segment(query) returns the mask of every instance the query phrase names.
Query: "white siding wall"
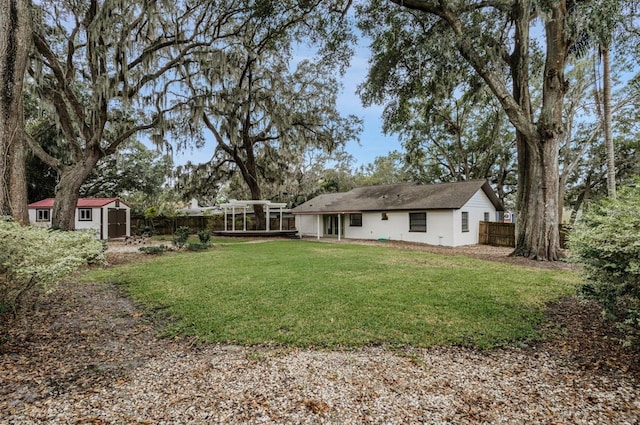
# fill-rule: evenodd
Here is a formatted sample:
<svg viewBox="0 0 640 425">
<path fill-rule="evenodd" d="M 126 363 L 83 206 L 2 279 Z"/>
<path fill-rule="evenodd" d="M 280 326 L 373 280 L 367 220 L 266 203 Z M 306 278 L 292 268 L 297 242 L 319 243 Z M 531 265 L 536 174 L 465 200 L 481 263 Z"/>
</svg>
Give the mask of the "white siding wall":
<svg viewBox="0 0 640 425">
<path fill-rule="evenodd" d="M 427 232 L 410 232 L 410 222 L 409 215 L 410 211 L 404 211 L 388 212 L 388 220 L 382 220 L 382 212 L 371 212 L 362 214 L 362 227 L 352 227 L 348 225 L 349 219 L 345 220 L 345 238 L 377 240 L 383 238 L 388 239 L 423 243 L 435 245 L 445 245 L 450 246 L 453 241 L 451 219 L 452 214 L 450 210 L 427 211 Z"/>
<path fill-rule="evenodd" d="M 317 215 L 301 215 L 297 214 L 294 216 L 296 228 L 302 237 L 317 237 Z M 322 238 L 323 227 L 323 223 L 321 219 L 320 224 L 320 235 Z"/>
<path fill-rule="evenodd" d="M 358 239 L 368 239 L 375 240 L 381 238 L 389 238 L 395 235 L 396 231 L 396 223 L 397 219 L 392 212 L 389 215 L 389 219 L 385 221 L 381 220 L 382 212 L 375 212 L 371 213 L 362 213 L 362 226 L 350 226 L 350 215 L 347 214 L 345 222 L 345 238 Z"/>
<path fill-rule="evenodd" d="M 454 246 L 477 244 L 479 233 L 479 222 L 484 220 L 484 213 L 489 212 L 489 221 L 495 221 L 496 210 L 484 191 L 479 190 L 465 205 L 462 209 L 454 211 L 454 236 L 455 234 Z M 469 212 L 469 232 L 462 232 L 462 212 Z"/>
<path fill-rule="evenodd" d="M 53 210 L 49 209 L 49 221 L 35 221 L 37 220 L 36 209 L 34 209 L 30 208 L 28 211 L 30 224 L 36 226 L 49 228 L 51 225 L 51 219 L 52 211 Z M 46 208 L 41 208 L 44 209 Z"/>
<path fill-rule="evenodd" d="M 433 245 L 454 246 L 454 240 L 455 242 L 453 231 L 454 229 L 452 224 L 454 211 L 452 210 L 431 210 L 427 212 L 427 230 L 425 243 Z"/>
<path fill-rule="evenodd" d="M 100 239 L 100 227 L 101 219 L 100 221 L 101 212 L 101 208 L 86 208 L 92 210 L 92 214 L 91 216 L 92 220 L 88 221 L 80 221 L 80 214 L 79 212 L 80 208 L 76 208 L 75 213 L 75 224 L 76 230 L 92 230 L 96 233 L 96 237 Z"/>
</svg>

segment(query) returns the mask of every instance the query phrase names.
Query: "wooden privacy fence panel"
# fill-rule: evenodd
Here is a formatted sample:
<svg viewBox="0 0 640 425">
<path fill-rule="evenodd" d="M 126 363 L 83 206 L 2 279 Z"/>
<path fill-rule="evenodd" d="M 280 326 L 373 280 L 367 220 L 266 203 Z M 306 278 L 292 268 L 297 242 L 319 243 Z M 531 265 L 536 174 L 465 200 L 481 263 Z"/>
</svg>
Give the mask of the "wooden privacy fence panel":
<svg viewBox="0 0 640 425">
<path fill-rule="evenodd" d="M 509 223 L 489 222 L 481 221 L 479 228 L 479 243 L 496 246 L 500 246 L 515 247 L 515 223 Z"/>
<path fill-rule="evenodd" d="M 189 227 L 192 233 L 196 233 L 202 230 L 207 230 L 211 231 L 224 229 L 224 216 L 179 216 L 173 218 L 161 217 L 157 217 L 151 220 L 140 217 L 131 217 L 132 234 L 141 233 L 147 228 L 151 228 L 154 234 L 161 235 L 173 235 L 178 227 L 184 226 Z"/>
<path fill-rule="evenodd" d="M 171 218 L 165 217 L 157 217 L 151 220 L 140 217 L 131 216 L 131 230 L 132 234 L 143 233 L 148 227 L 157 235 L 173 235 L 178 227 L 184 226 L 189 227 L 192 233 L 196 233 L 202 230 L 213 231 L 225 231 L 224 214 L 217 214 L 206 216 L 179 216 Z M 295 230 L 295 222 L 293 216 L 283 216 L 282 230 Z M 272 230 L 280 230 L 279 218 L 272 217 L 270 225 Z M 236 230 L 243 230 L 242 216 L 236 215 Z M 232 229 L 232 217 L 228 214 L 227 221 L 228 230 Z M 251 226 L 252 218 L 248 216 L 248 231 Z"/>
<path fill-rule="evenodd" d="M 497 246 L 515 247 L 515 223 L 511 223 L 489 222 L 481 221 L 479 228 L 479 244 L 483 244 Z M 571 230 L 571 227 L 566 225 L 560 225 L 560 244 L 561 248 L 566 249 L 568 236 Z"/>
</svg>

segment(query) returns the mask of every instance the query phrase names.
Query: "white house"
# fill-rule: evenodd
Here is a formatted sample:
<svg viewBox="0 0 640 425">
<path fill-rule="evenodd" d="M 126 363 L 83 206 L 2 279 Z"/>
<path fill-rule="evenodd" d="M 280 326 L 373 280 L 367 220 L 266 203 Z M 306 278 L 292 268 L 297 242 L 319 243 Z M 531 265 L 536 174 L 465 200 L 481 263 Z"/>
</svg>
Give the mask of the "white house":
<svg viewBox="0 0 640 425">
<path fill-rule="evenodd" d="M 332 237 L 354 239 L 383 239 L 409 241 L 434 245 L 453 246 L 478 244 L 480 221 L 498 221 L 500 212 L 504 210 L 501 202 L 486 180 L 474 181 L 425 185 L 409 183 L 382 185 L 356 188 L 348 192 L 320 195 L 293 209 L 296 226 L 301 237 Z"/>
<path fill-rule="evenodd" d="M 109 239 L 130 236 L 130 208 L 122 201 L 118 198 L 79 198 L 77 204 L 75 214 L 75 226 L 76 230 L 83 230 L 90 229 L 95 230 L 97 236 L 101 239 Z M 48 198 L 28 205 L 30 223 L 37 226 L 50 227 L 54 200 L 53 198 Z"/>
</svg>

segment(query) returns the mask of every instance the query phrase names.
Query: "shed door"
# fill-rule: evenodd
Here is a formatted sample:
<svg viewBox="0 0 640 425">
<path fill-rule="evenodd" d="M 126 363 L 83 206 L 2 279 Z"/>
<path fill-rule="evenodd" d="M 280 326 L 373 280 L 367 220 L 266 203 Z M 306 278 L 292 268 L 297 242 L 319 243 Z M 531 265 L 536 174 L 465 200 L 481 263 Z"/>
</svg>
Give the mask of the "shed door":
<svg viewBox="0 0 640 425">
<path fill-rule="evenodd" d="M 126 209 L 118 209 L 108 208 L 108 237 L 109 239 L 122 237 L 126 236 Z"/>
</svg>

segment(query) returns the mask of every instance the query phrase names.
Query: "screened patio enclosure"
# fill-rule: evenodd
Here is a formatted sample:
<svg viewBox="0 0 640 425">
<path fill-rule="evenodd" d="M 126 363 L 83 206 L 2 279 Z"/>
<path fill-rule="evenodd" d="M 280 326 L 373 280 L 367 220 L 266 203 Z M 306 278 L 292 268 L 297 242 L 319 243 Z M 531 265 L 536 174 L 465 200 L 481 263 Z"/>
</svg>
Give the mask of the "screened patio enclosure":
<svg viewBox="0 0 640 425">
<path fill-rule="evenodd" d="M 293 232 L 295 235 L 295 228 L 292 229 L 285 216 L 289 211 L 286 207 L 286 203 L 277 203 L 266 200 L 231 200 L 230 202 L 220 205 L 224 212 L 224 232 L 214 232 L 217 234 L 238 235 L 248 235 L 249 233 L 259 235 L 289 235 Z M 265 217 L 264 224 L 260 224 L 257 219 L 255 211 L 257 205 L 263 209 Z"/>
</svg>

